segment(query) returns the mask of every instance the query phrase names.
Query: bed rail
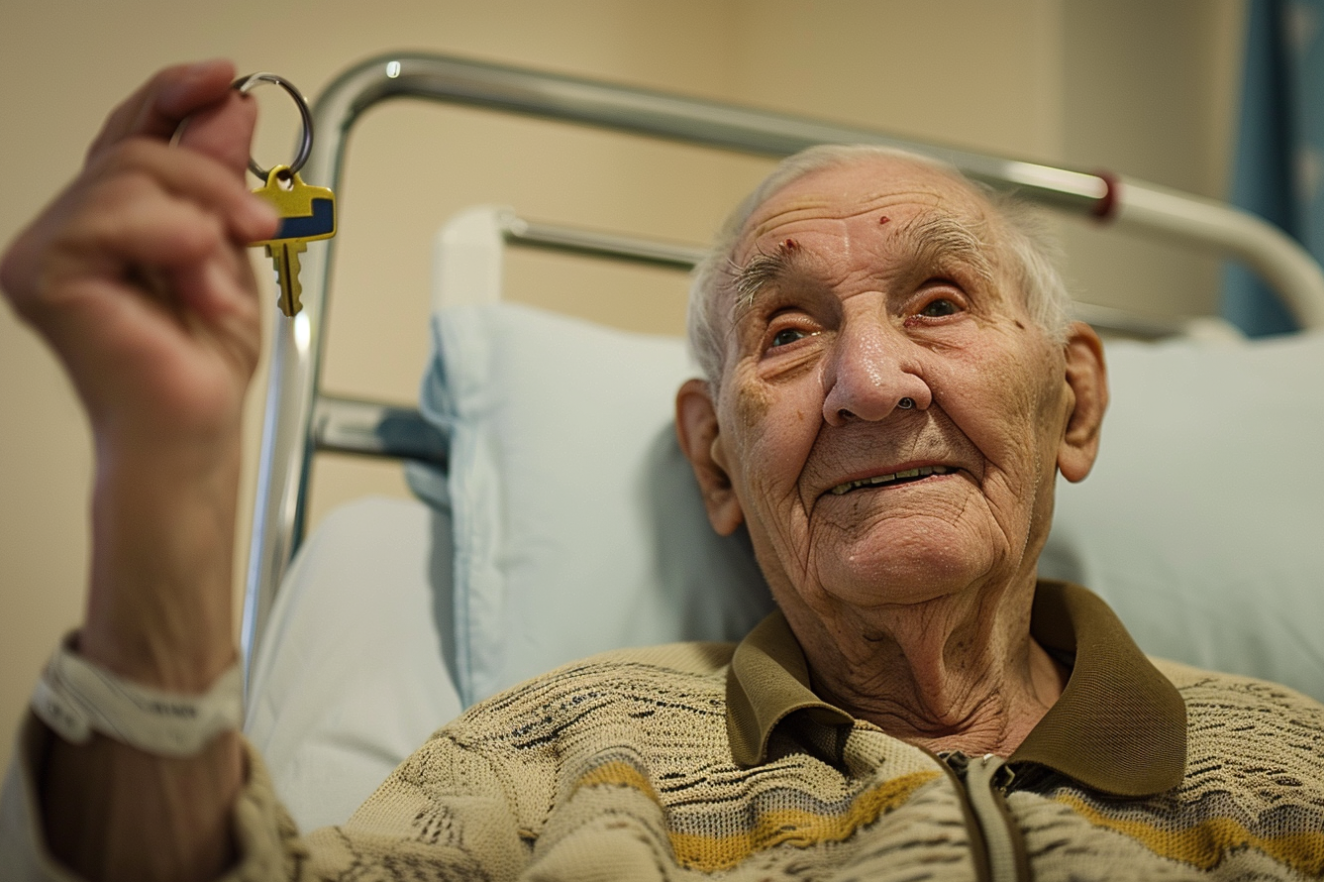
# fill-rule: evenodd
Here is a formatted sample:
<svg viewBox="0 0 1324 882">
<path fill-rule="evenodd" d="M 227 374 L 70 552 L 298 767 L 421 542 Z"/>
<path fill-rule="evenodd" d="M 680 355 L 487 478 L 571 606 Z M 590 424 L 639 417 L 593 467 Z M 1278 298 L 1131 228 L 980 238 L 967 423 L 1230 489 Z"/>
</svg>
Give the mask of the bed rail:
<svg viewBox="0 0 1324 882">
<path fill-rule="evenodd" d="M 1239 258 L 1261 274 L 1281 294 L 1303 327 L 1324 327 L 1324 275 L 1311 257 L 1288 236 L 1256 217 L 1221 204 L 1127 178 L 1083 172 L 910 141 L 879 132 L 679 96 L 443 56 L 401 53 L 380 56 L 360 63 L 340 75 L 316 101 L 313 113 L 318 138 L 302 176 L 311 183 L 339 187 L 348 133 L 365 109 L 390 98 L 415 97 L 533 116 L 778 158 L 819 143 L 868 143 L 913 150 L 950 163 L 969 176 L 999 188 L 1016 189 L 1028 199 L 1065 213 L 1089 216 Z M 293 321 L 277 323 L 268 388 L 241 637 L 246 672 L 260 640 L 282 576 L 302 539 L 311 457 L 316 450 L 334 450 L 439 461 L 440 440 L 410 408 L 324 396 L 318 390 L 335 239 L 310 243 L 302 264 L 303 310 Z M 688 265 L 696 254 L 685 246 L 641 246 L 636 240 L 521 221 L 522 227 L 505 232 L 510 241 L 671 266 Z"/>
</svg>

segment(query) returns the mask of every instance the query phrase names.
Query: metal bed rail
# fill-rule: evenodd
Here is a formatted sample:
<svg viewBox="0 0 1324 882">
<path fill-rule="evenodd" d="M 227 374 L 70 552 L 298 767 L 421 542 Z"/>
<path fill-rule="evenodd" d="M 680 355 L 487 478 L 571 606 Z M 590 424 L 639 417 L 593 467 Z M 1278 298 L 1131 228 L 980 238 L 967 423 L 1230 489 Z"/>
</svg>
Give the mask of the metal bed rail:
<svg viewBox="0 0 1324 882">
<path fill-rule="evenodd" d="M 1021 193 L 1027 199 L 1064 213 L 1089 216 L 1239 258 L 1261 274 L 1284 298 L 1303 327 L 1324 327 L 1324 275 L 1310 255 L 1283 233 L 1255 216 L 1221 204 L 1128 178 L 1088 173 L 905 140 L 885 133 L 680 96 L 444 56 L 400 53 L 371 58 L 343 72 L 316 101 L 313 114 L 319 136 L 302 176 L 311 183 L 340 186 L 348 134 L 365 109 L 392 98 L 415 97 L 580 124 L 777 158 L 820 143 L 868 143 L 915 151 L 949 163 L 976 180 Z M 294 321 L 278 323 L 269 378 L 241 637 L 246 672 L 261 638 L 281 579 L 302 539 L 311 458 L 318 449 L 445 462 L 440 438 L 409 408 L 321 395 L 319 381 L 335 240 L 310 243 L 302 267 L 304 309 Z M 698 256 L 697 250 L 513 219 L 503 233 L 507 241 L 687 269 Z"/>
</svg>

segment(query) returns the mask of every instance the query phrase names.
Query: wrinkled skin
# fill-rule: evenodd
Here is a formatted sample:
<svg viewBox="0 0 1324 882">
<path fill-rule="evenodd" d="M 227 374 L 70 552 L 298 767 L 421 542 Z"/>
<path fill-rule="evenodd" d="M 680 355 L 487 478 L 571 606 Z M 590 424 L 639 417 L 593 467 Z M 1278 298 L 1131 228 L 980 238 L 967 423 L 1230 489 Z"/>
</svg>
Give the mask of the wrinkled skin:
<svg viewBox="0 0 1324 882">
<path fill-rule="evenodd" d="M 819 694 L 897 734 L 934 747 L 1009 754 L 1060 693 L 1064 674 L 1028 635 L 1037 559 L 1049 530 L 1056 472 L 1079 481 L 1092 466 L 1106 394 L 1100 345 L 1088 327 L 1073 325 L 1064 346 L 1034 323 L 999 246 L 1003 223 L 980 195 L 944 172 L 902 159 L 869 159 L 803 176 L 772 196 L 750 218 L 735 257 L 748 282 L 739 295 L 716 399 L 696 380 L 678 396 L 678 424 L 717 530 L 726 533 L 746 522 L 763 572 L 804 649 Z M 923 466 L 944 466 L 948 473 L 834 495 L 832 487 Z"/>
</svg>

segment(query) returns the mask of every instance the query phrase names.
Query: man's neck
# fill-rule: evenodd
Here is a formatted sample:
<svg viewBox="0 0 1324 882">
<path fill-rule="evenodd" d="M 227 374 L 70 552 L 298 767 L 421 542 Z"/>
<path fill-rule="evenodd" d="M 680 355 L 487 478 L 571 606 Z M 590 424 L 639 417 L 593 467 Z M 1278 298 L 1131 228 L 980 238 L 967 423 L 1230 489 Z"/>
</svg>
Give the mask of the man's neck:
<svg viewBox="0 0 1324 882">
<path fill-rule="evenodd" d="M 1029 636 L 1029 620 L 1034 590 L 1032 582 L 1013 597 L 943 597 L 923 603 L 823 618 L 787 615 L 807 658 L 814 690 L 821 698 L 899 738 L 932 751 L 959 750 L 969 755 L 1011 755 L 1058 698 L 1066 684 L 1067 671 Z"/>
</svg>

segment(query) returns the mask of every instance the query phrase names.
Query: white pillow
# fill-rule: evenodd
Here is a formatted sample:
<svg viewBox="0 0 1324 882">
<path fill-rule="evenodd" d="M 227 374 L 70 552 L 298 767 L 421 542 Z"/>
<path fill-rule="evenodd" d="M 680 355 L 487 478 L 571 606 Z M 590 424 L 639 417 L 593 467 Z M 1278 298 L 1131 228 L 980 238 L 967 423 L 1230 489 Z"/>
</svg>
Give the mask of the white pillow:
<svg viewBox="0 0 1324 882">
<path fill-rule="evenodd" d="M 720 541 L 709 528 L 692 475 L 673 439 L 673 392 L 692 371 L 681 340 L 628 334 L 510 304 L 444 309 L 433 318 L 436 355 L 423 387 L 424 414 L 452 438 L 448 496 L 455 517 L 456 671 L 461 696 L 469 703 L 567 660 L 616 646 L 685 639 L 735 639 L 770 606 L 746 541 Z M 1083 583 L 1108 599 L 1145 651 L 1202 666 L 1274 679 L 1324 699 L 1324 455 L 1324 336 L 1305 336 L 1250 344 L 1111 344 L 1107 349 L 1113 396 L 1096 470 L 1082 485 L 1060 484 L 1054 530 L 1041 563 L 1041 574 Z"/>
<path fill-rule="evenodd" d="M 771 609 L 770 599 L 743 532 L 727 538 L 717 536 L 706 521 L 696 482 L 675 438 L 672 403 L 679 384 L 695 374 L 680 340 L 622 332 L 512 304 L 449 308 L 434 315 L 434 359 L 422 389 L 420 409 L 449 439 L 448 478 L 443 492 L 427 467 L 410 468 L 411 483 L 424 498 L 447 496 L 454 515 L 456 660 L 454 672 L 461 697 L 469 704 L 568 661 L 607 649 L 676 641 L 738 639 Z"/>
<path fill-rule="evenodd" d="M 1059 480 L 1054 528 L 1040 565 L 1041 574 L 1069 579 L 1092 588 L 1114 607 L 1143 650 L 1191 664 L 1266 678 L 1324 698 L 1324 334 L 1303 334 L 1237 345 L 1210 345 L 1181 340 L 1154 345 L 1115 343 L 1107 349 L 1112 402 L 1104 422 L 1100 455 L 1092 475 L 1076 486 Z"/>
</svg>

